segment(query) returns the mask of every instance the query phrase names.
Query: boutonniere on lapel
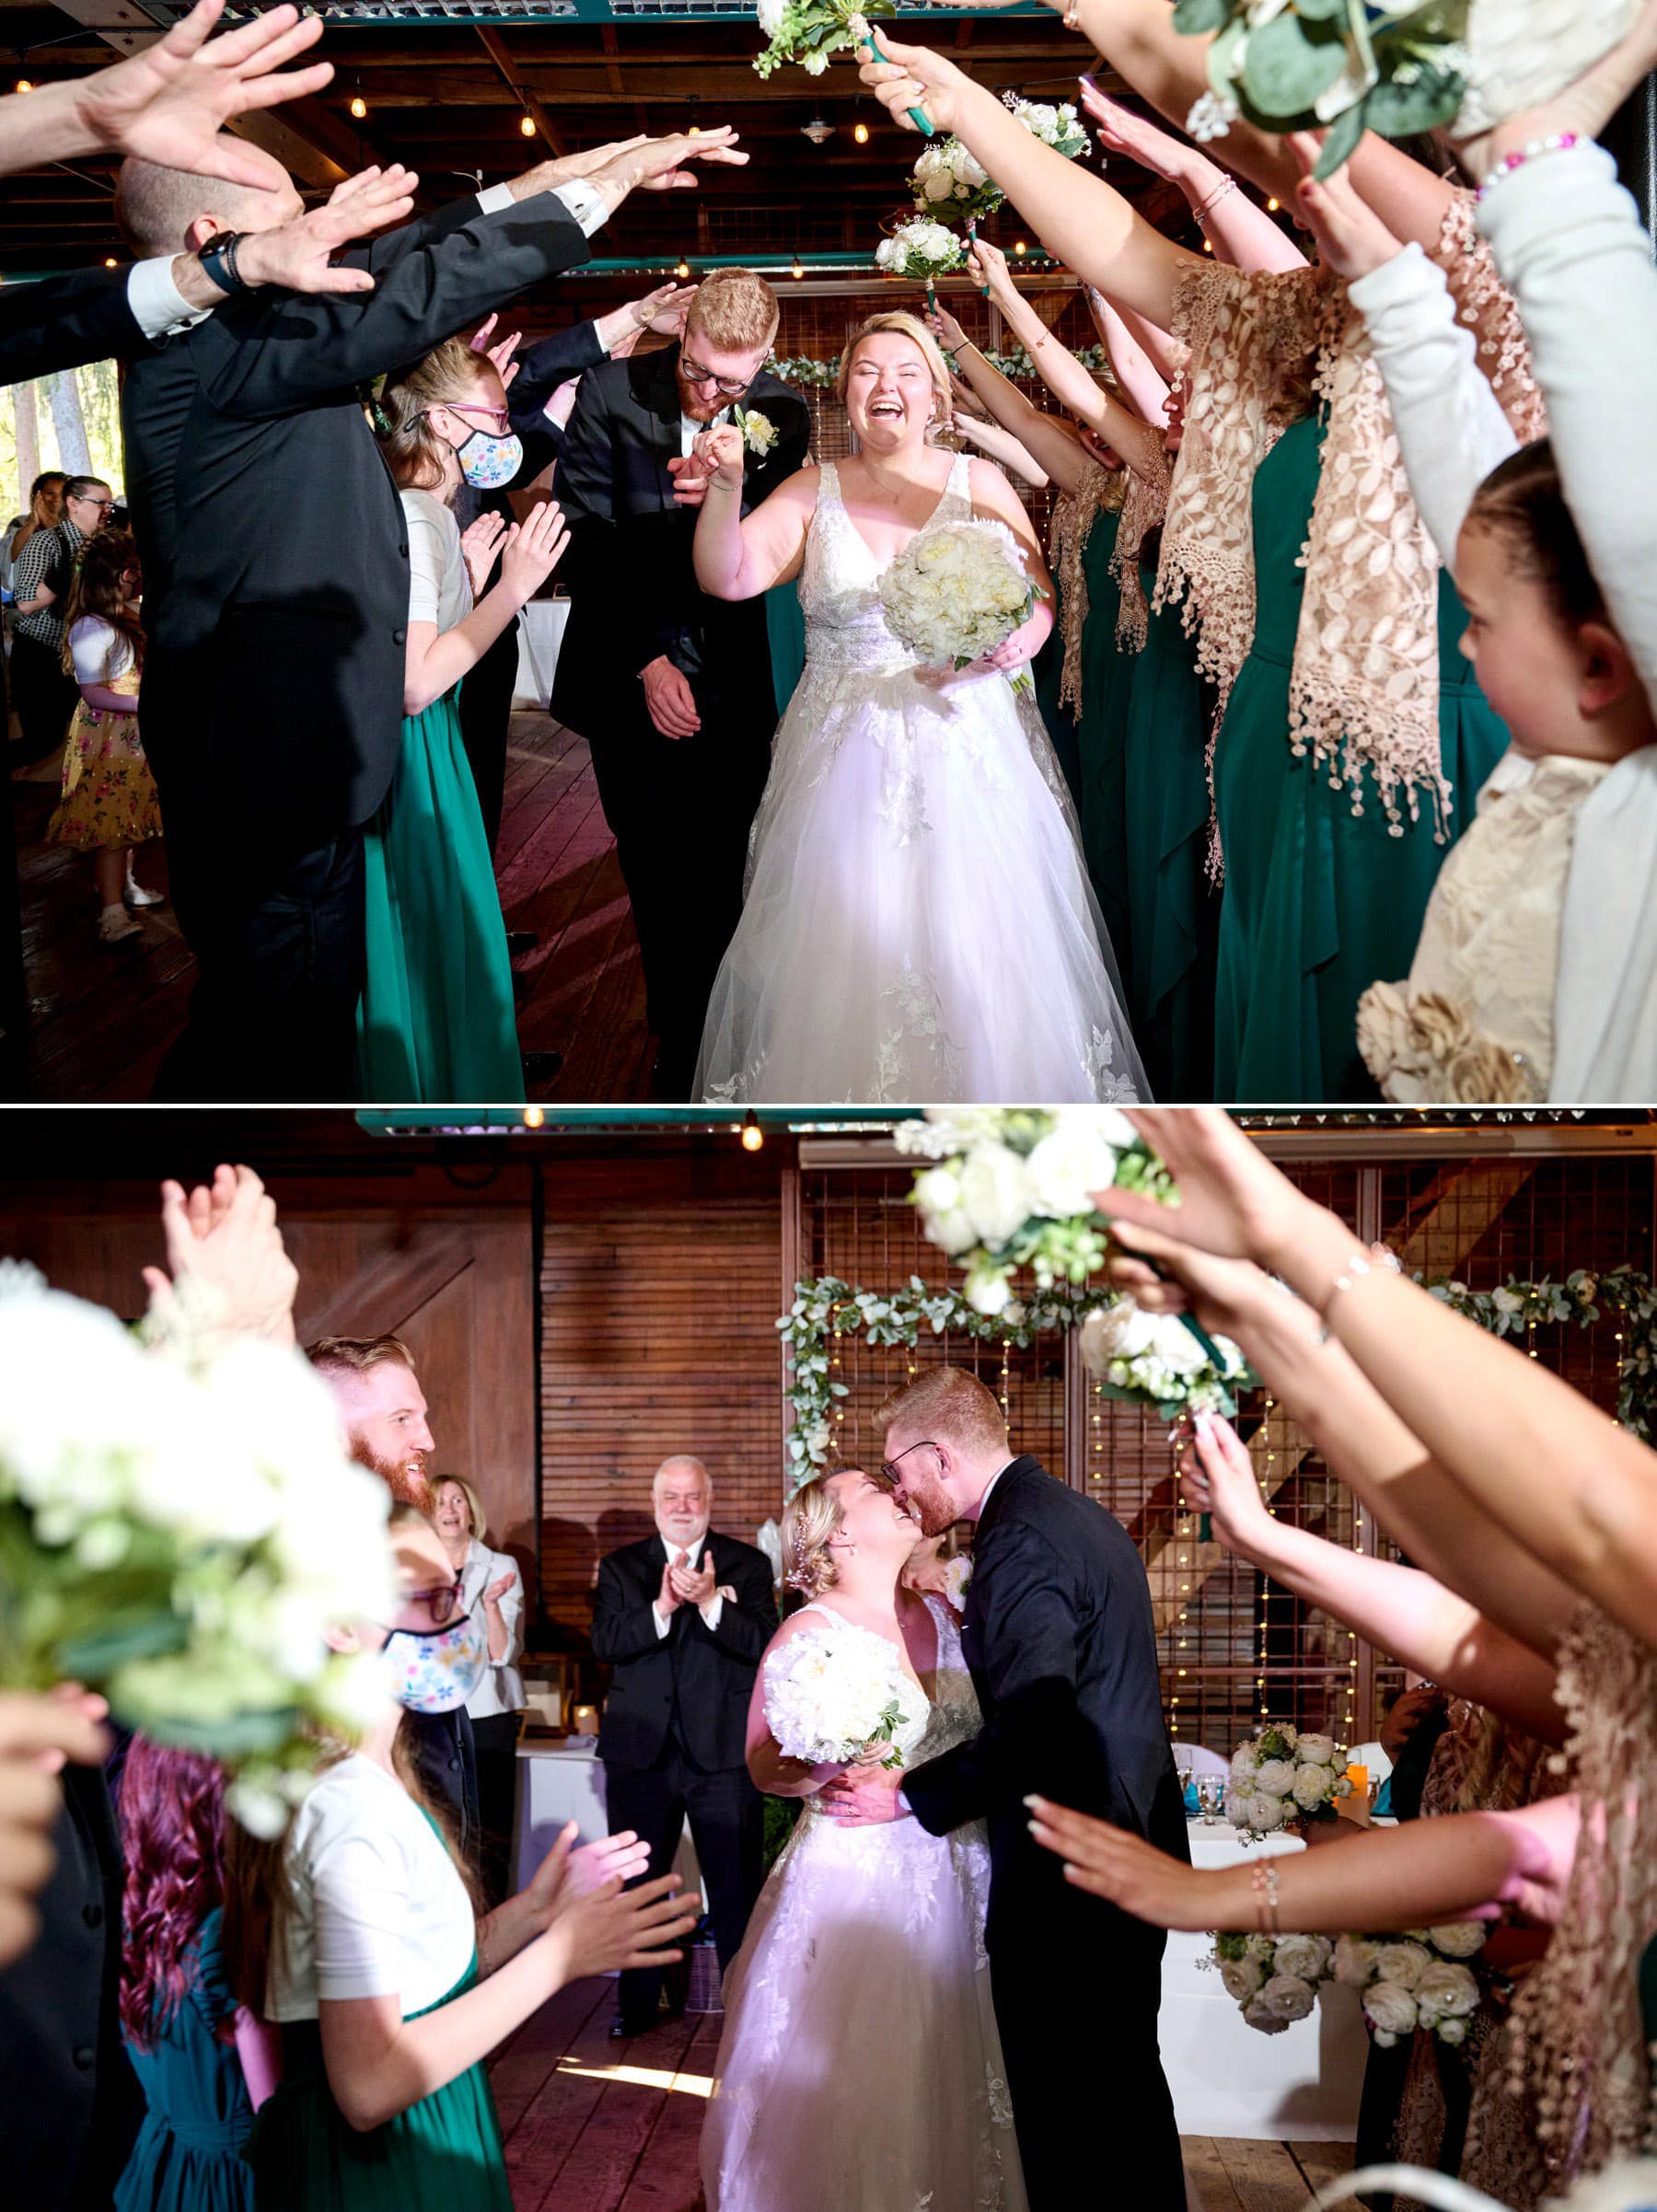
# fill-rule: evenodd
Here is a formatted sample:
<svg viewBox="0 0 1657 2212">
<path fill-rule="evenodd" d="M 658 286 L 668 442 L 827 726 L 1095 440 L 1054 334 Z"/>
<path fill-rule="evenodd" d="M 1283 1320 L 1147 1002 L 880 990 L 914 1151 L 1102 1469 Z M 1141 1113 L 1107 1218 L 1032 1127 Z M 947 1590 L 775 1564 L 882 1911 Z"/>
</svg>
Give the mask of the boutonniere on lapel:
<svg viewBox="0 0 1657 2212">
<path fill-rule="evenodd" d="M 734 419 L 742 434 L 744 446 L 747 451 L 761 457 L 770 452 L 778 441 L 779 434 L 773 423 L 761 411 L 737 404 L 734 410 Z"/>
</svg>

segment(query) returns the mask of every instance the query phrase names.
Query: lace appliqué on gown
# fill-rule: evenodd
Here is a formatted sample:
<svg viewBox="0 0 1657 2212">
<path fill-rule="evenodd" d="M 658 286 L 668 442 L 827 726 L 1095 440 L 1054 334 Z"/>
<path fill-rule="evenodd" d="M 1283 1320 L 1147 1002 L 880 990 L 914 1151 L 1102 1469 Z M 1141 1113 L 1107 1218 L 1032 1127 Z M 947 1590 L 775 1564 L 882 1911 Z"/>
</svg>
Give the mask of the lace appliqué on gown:
<svg viewBox="0 0 1657 2212">
<path fill-rule="evenodd" d="M 990 1852 L 981 1823 L 934 1838 L 911 1818 L 880 1826 L 843 1828 L 809 1801 L 757 1905 L 743 1949 L 726 1978 L 724 2031 L 701 2148 L 707 2212 L 1027 2212 L 983 1940 Z M 906 1720 L 896 1740 L 907 1765 L 918 1765 L 976 1734 L 980 1718 L 954 1616 L 939 1599 L 927 1599 L 939 1636 L 936 1672 L 927 1709 Z"/>
<path fill-rule="evenodd" d="M 712 1103 L 825 1101 L 879 1103 L 1130 1100 L 1146 1095 L 1096 902 L 1086 876 L 1072 804 L 1037 708 L 998 674 L 940 682 L 886 630 L 878 593 L 883 570 L 850 518 L 832 463 L 823 468 L 799 587 L 808 633 L 806 667 L 776 738 L 771 775 L 750 840 L 744 911 L 713 991 L 694 1094 Z M 970 467 L 960 456 L 926 529 L 971 517 Z"/>
</svg>

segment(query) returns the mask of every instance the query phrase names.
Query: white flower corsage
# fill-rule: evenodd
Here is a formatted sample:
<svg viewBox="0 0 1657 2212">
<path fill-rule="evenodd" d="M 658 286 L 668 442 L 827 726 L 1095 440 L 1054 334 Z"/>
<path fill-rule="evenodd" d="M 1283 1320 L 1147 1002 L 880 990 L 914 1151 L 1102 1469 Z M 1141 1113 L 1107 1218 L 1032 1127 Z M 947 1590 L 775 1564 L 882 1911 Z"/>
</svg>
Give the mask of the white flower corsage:
<svg viewBox="0 0 1657 2212">
<path fill-rule="evenodd" d="M 775 425 L 762 411 L 739 406 L 735 409 L 735 420 L 741 432 L 745 449 L 760 457 L 770 452 L 778 443 L 779 434 Z"/>
</svg>

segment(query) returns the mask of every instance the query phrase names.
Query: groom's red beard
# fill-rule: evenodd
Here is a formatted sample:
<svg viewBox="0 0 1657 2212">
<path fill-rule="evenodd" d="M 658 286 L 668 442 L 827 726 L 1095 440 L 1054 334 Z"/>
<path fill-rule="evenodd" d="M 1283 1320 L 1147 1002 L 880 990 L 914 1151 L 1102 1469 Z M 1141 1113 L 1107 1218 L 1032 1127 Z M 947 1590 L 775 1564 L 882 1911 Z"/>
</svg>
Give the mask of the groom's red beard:
<svg viewBox="0 0 1657 2212">
<path fill-rule="evenodd" d="M 902 1502 L 918 1523 L 923 1536 L 930 1538 L 942 1535 L 955 1524 L 959 1516 L 958 1511 L 939 1485 L 929 1477 L 920 1477 L 904 1481 Z"/>
<path fill-rule="evenodd" d="M 396 1462 L 377 1455 L 365 1439 L 353 1433 L 348 1440 L 352 1460 L 384 1481 L 397 1502 L 411 1505 L 429 1517 L 434 1513 L 435 1501 L 425 1471 L 423 1455 L 416 1454 L 407 1461 Z"/>
</svg>

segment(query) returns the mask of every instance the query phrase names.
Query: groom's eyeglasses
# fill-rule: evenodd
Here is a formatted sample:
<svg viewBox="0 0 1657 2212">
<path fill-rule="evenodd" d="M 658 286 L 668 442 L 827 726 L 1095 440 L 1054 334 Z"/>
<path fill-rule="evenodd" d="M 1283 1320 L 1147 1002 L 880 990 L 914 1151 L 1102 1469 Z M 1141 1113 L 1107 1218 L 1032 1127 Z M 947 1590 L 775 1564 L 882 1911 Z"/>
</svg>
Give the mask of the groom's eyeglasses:
<svg viewBox="0 0 1657 2212">
<path fill-rule="evenodd" d="M 687 379 L 698 385 L 713 385 L 721 395 L 732 398 L 740 397 L 753 381 L 752 377 L 736 379 L 717 376 L 700 364 L 680 353 L 679 365 Z"/>
<path fill-rule="evenodd" d="M 915 1450 L 928 1448 L 936 1451 L 939 1446 L 931 1440 L 923 1440 L 905 1449 L 891 1461 L 883 1461 L 881 1473 L 895 1485 L 899 1484 L 901 1480 L 898 1471 L 898 1462 Z"/>
</svg>

